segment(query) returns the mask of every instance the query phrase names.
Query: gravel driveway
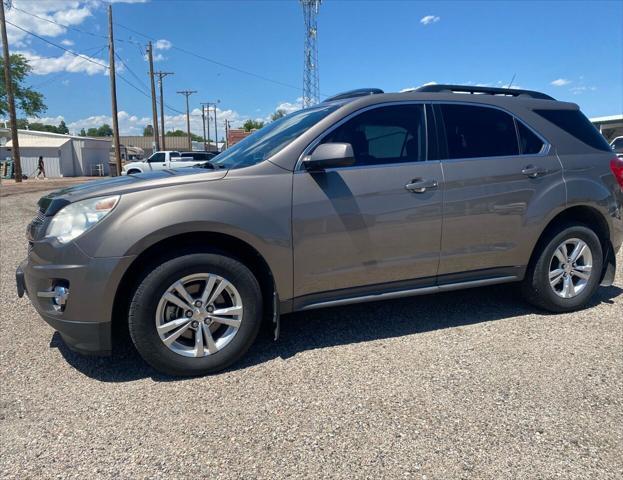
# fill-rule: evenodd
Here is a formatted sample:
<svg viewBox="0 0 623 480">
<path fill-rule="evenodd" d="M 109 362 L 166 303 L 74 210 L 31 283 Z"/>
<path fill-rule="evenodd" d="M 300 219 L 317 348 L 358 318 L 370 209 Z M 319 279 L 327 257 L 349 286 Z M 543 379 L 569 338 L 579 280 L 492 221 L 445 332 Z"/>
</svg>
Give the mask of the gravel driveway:
<svg viewBox="0 0 623 480">
<path fill-rule="evenodd" d="M 26 298 L 16 298 L 13 270 L 26 254 L 25 226 L 34 214 L 38 192 L 2 197 L 1 225 L 0 432 L 0 478 L 62 477 L 142 478 L 284 478 L 519 478 L 621 478 L 623 467 L 623 280 L 620 266 L 616 286 L 600 289 L 592 307 L 582 312 L 557 316 L 540 313 L 523 303 L 512 285 L 308 312 L 283 317 L 281 341 L 274 343 L 265 331 L 243 363 L 220 375 L 186 381 L 163 377 L 144 364 L 128 344 L 117 348 L 112 358 L 87 358 L 69 352 L 55 332 L 40 319 Z"/>
</svg>

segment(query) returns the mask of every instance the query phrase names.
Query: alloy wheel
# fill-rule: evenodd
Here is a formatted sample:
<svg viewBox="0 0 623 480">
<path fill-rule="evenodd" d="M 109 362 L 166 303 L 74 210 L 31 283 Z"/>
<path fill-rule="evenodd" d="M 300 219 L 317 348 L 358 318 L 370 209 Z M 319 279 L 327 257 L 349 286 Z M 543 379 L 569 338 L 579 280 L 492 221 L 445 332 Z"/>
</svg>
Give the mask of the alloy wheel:
<svg viewBox="0 0 623 480">
<path fill-rule="evenodd" d="M 576 238 L 572 238 L 563 241 L 555 250 L 550 262 L 549 271 L 549 280 L 551 288 L 559 297 L 566 298 L 573 298 L 580 294 L 586 287 L 591 276 L 593 264 L 592 252 L 587 243 L 580 239 Z"/>
<path fill-rule="evenodd" d="M 217 353 L 228 345 L 236 335 L 243 320 L 243 308 L 241 296 L 233 284 L 221 276 L 209 273 L 198 273 L 181 278 L 168 287 L 158 303 L 155 319 L 157 332 L 164 345 L 175 353 L 188 357 L 203 357 Z"/>
</svg>

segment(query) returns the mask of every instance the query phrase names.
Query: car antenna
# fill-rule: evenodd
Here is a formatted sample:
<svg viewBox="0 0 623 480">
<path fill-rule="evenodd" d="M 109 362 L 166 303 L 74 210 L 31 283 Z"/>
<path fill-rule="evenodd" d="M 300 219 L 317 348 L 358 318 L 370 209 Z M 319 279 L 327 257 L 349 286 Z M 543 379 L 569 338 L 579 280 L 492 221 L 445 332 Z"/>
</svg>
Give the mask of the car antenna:
<svg viewBox="0 0 623 480">
<path fill-rule="evenodd" d="M 514 73 L 512 78 L 509 84 L 508 84 L 507 88 L 510 89 L 515 79 L 516 75 L 516 73 Z"/>
</svg>

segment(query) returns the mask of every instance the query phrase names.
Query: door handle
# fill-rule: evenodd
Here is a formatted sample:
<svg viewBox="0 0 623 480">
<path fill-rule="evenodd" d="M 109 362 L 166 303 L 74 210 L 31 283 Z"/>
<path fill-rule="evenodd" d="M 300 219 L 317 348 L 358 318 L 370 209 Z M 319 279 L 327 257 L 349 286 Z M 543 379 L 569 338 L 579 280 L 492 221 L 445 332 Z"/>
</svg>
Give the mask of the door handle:
<svg viewBox="0 0 623 480">
<path fill-rule="evenodd" d="M 414 179 L 409 183 L 405 185 L 405 189 L 406 189 L 414 193 L 423 193 L 430 189 L 435 189 L 439 186 L 437 180 L 431 179 Z"/>
<path fill-rule="evenodd" d="M 527 176 L 531 178 L 536 178 L 540 176 L 544 175 L 548 172 L 547 169 L 546 169 L 532 165 L 527 165 L 521 172 L 522 174 Z"/>
</svg>

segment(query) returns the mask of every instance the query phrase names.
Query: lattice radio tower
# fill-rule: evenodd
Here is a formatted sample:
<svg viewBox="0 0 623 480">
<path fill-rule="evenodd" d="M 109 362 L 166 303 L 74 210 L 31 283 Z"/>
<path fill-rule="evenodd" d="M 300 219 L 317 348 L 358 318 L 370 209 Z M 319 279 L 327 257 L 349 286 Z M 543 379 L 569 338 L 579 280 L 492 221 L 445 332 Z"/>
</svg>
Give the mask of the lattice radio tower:
<svg viewBox="0 0 623 480">
<path fill-rule="evenodd" d="M 318 63 L 317 40 L 317 15 L 322 0 L 300 0 L 303 9 L 305 28 L 304 59 L 303 100 L 303 107 L 305 108 L 313 105 L 319 102 L 319 82 Z"/>
</svg>

